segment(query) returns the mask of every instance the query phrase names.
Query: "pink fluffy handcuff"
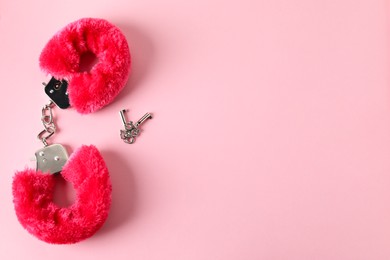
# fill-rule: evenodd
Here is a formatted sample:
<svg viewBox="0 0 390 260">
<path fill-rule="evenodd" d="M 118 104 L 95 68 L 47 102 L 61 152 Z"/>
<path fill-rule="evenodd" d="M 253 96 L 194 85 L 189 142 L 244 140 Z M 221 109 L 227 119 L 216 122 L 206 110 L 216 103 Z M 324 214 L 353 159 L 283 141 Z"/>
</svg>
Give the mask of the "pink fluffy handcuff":
<svg viewBox="0 0 390 260">
<path fill-rule="evenodd" d="M 111 203 L 111 185 L 109 172 L 103 158 L 95 146 L 81 146 L 69 157 L 64 147 L 59 144 L 48 144 L 47 140 L 55 133 L 56 129 L 53 119 L 52 108 L 56 106 L 63 109 L 72 107 L 82 114 L 87 114 L 97 111 L 112 102 L 126 84 L 129 75 L 131 62 L 129 48 L 125 37 L 119 29 L 104 19 L 84 18 L 71 23 L 54 35 L 42 51 L 40 58 L 40 65 L 43 71 L 51 75 L 51 80 L 45 86 L 45 91 L 52 101 L 42 108 L 42 121 L 44 129 L 38 136 L 45 146 L 36 152 L 37 168 L 24 170 L 16 172 L 13 181 L 14 206 L 18 220 L 27 231 L 39 239 L 49 243 L 58 244 L 69 244 L 78 242 L 92 236 L 104 223 L 107 219 Z M 53 194 L 55 183 L 52 174 L 60 173 L 66 181 L 72 183 L 76 192 L 76 199 L 74 204 L 65 208 L 58 207 L 53 201 Z M 80 66 L 81 56 L 86 53 L 93 53 L 98 58 L 98 62 L 88 71 L 81 71 Z"/>
</svg>

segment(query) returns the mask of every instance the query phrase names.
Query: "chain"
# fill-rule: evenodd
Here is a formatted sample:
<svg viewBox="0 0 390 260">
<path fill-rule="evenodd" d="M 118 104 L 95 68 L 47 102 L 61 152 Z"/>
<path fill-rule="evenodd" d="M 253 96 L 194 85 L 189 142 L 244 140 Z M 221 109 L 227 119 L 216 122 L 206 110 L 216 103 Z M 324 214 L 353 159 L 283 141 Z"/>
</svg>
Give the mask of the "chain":
<svg viewBox="0 0 390 260">
<path fill-rule="evenodd" d="M 42 112 L 41 121 L 44 127 L 44 131 L 43 129 L 38 135 L 37 138 L 43 143 L 45 147 L 48 146 L 47 139 L 48 139 L 52 136 L 53 136 L 56 131 L 56 127 L 54 121 L 52 109 L 54 107 L 54 103 L 51 101 L 42 108 Z"/>
</svg>

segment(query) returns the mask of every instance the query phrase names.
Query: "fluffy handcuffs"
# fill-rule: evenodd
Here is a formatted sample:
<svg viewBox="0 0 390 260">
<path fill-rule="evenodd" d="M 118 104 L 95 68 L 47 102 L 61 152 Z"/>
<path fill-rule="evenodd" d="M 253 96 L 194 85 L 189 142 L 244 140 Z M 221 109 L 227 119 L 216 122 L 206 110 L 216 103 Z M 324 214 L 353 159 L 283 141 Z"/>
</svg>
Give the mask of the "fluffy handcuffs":
<svg viewBox="0 0 390 260">
<path fill-rule="evenodd" d="M 95 146 L 81 146 L 69 157 L 64 147 L 59 144 L 48 144 L 47 139 L 54 134 L 56 128 L 53 120 L 52 107 L 57 106 L 61 108 L 72 107 L 82 114 L 87 114 L 99 110 L 111 102 L 123 88 L 127 81 L 130 69 L 130 53 L 126 38 L 118 28 L 103 19 L 84 18 L 71 23 L 54 35 L 42 51 L 40 58 L 40 65 L 43 71 L 53 76 L 49 83 L 45 85 L 45 91 L 49 96 L 51 100 L 50 104 L 44 106 L 42 113 L 42 122 L 45 128 L 38 136 L 45 146 L 35 153 L 37 161 L 37 169 L 27 169 L 16 172 L 13 181 L 14 206 L 18 220 L 25 229 L 39 239 L 49 243 L 58 244 L 69 244 L 78 242 L 91 236 L 103 225 L 108 216 L 111 202 L 111 184 L 108 170 L 101 155 Z M 53 192 L 55 183 L 52 174 L 60 173 L 65 180 L 73 184 L 76 194 L 75 204 L 62 209 L 53 202 Z M 82 71 L 80 67 L 80 58 L 86 53 L 94 53 L 99 61 L 88 71 Z"/>
</svg>

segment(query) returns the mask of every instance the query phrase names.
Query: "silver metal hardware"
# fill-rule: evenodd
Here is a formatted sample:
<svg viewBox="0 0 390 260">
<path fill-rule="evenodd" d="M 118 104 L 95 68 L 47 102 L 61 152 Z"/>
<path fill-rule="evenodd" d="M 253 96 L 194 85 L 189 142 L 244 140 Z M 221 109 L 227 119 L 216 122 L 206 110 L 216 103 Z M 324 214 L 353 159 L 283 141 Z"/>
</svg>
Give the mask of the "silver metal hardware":
<svg viewBox="0 0 390 260">
<path fill-rule="evenodd" d="M 152 119 L 152 115 L 149 113 L 147 113 L 134 124 L 133 121 L 127 121 L 125 117 L 124 113 L 127 112 L 124 108 L 120 112 L 121 119 L 125 129 L 124 130 L 120 130 L 120 136 L 123 141 L 130 144 L 134 143 L 136 138 L 139 134 L 141 129 L 137 128 L 142 124 L 148 119 Z"/>
<path fill-rule="evenodd" d="M 60 172 L 66 163 L 68 159 L 68 154 L 66 150 L 62 145 L 58 144 L 53 144 L 51 145 L 45 145 L 45 147 L 37 151 L 36 151 L 35 155 L 37 163 L 37 170 L 39 170 L 43 172 L 44 173 L 49 172 L 50 174 L 54 174 Z"/>
<path fill-rule="evenodd" d="M 41 121 L 44 128 L 38 135 L 37 137 L 44 145 L 44 147 L 35 152 L 35 157 L 37 164 L 36 169 L 46 173 L 54 174 L 60 172 L 66 163 L 68 159 L 68 154 L 66 150 L 62 145 L 58 144 L 53 144 L 49 145 L 47 140 L 56 133 L 57 128 L 54 121 L 53 108 L 56 104 L 51 100 L 48 104 L 44 105 L 41 111 Z"/>
<path fill-rule="evenodd" d="M 54 122 L 54 119 L 52 109 L 55 104 L 53 104 L 55 103 L 51 101 L 42 108 L 42 112 L 41 121 L 44 127 L 44 129 L 38 134 L 37 138 L 43 143 L 45 147 L 48 146 L 47 139 L 48 139 L 55 134 L 56 130 L 56 126 Z"/>
<path fill-rule="evenodd" d="M 152 119 L 152 115 L 150 113 L 146 113 L 143 117 L 138 120 L 135 125 L 137 127 L 143 123 L 148 119 Z"/>
</svg>

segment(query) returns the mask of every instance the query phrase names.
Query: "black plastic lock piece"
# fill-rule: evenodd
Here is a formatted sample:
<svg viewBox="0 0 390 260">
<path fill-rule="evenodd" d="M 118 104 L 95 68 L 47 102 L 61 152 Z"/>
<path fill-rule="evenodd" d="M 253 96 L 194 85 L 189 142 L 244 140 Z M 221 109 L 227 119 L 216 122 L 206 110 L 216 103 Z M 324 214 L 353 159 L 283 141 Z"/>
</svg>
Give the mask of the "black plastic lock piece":
<svg viewBox="0 0 390 260">
<path fill-rule="evenodd" d="M 69 83 L 65 80 L 59 80 L 53 77 L 52 77 L 49 82 L 45 86 L 45 92 L 50 98 L 59 108 L 64 109 L 70 107 L 69 99 L 67 90 L 68 84 Z"/>
</svg>

